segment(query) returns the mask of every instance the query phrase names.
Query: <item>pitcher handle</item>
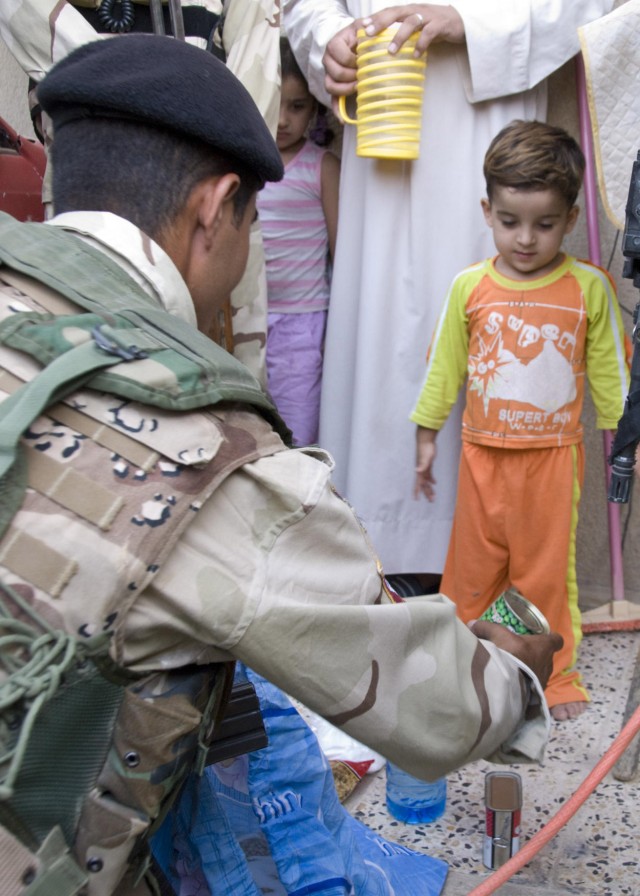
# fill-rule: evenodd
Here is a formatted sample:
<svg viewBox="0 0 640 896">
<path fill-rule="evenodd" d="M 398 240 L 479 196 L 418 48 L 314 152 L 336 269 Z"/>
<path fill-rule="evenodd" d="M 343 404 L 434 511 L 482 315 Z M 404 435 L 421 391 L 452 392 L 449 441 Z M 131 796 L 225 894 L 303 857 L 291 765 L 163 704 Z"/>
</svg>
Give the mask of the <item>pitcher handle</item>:
<svg viewBox="0 0 640 896">
<path fill-rule="evenodd" d="M 357 125 L 357 120 L 349 116 L 346 109 L 346 104 L 347 96 L 341 94 L 338 98 L 338 106 L 340 115 L 344 122 L 353 125 Z"/>
</svg>

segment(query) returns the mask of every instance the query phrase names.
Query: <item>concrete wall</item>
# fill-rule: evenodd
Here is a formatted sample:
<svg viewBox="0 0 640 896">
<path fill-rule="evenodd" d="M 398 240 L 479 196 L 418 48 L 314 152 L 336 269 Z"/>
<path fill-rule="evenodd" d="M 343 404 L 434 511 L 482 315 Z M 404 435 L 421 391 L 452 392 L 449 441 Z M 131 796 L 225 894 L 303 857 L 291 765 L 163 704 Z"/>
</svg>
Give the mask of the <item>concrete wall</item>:
<svg viewBox="0 0 640 896">
<path fill-rule="evenodd" d="M 606 499 L 605 468 L 602 435 L 594 430 L 594 414 L 591 402 L 587 400 L 584 419 L 587 432 L 585 440 L 587 462 L 586 479 L 580 511 L 577 553 L 578 575 L 581 605 L 586 609 L 605 603 L 611 598 L 611 582 L 608 525 L 609 506 Z M 33 136 L 27 105 L 26 92 L 27 79 L 0 39 L 0 114 L 23 135 Z M 570 62 L 554 75 L 550 82 L 549 120 L 566 128 L 579 139 L 579 123 L 576 99 L 575 64 Z M 619 243 L 615 244 L 617 232 L 600 210 L 599 219 L 602 264 L 609 268 L 617 283 L 626 327 L 631 332 L 631 315 L 640 296 L 629 281 L 621 278 L 622 258 Z M 623 546 L 625 589 L 627 599 L 640 601 L 640 558 L 638 554 L 638 510 L 632 503 L 621 508 L 620 516 L 624 539 Z M 579 223 L 567 242 L 567 250 L 580 257 L 589 258 L 586 218 L 583 210 Z M 579 203 L 584 208 L 583 196 Z"/>
</svg>

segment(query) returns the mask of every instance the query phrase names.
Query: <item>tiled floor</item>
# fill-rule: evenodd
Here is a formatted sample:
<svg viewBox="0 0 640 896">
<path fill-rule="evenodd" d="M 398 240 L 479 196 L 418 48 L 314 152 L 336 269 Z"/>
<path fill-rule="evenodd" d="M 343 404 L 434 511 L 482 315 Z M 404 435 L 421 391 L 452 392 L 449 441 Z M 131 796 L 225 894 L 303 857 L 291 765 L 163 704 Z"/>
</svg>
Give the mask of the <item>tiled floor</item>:
<svg viewBox="0 0 640 896">
<path fill-rule="evenodd" d="M 640 809 L 639 776 L 629 781 L 618 781 L 610 772 L 566 825 L 524 868 L 498 889 L 503 896 L 569 896 L 640 896 Z M 636 694 L 638 675 L 636 665 L 640 643 L 640 632 L 628 632 L 588 634 L 581 645 L 580 667 L 593 699 L 589 709 L 575 722 L 554 723 L 543 766 L 512 766 L 523 777 L 522 844 L 542 828 L 574 792 L 617 737 L 623 726 L 630 693 Z M 351 813 L 387 838 L 449 861 L 450 869 L 443 896 L 465 896 L 491 874 L 482 863 L 482 845 L 484 829 L 484 773 L 499 767 L 482 761 L 448 776 L 448 799 L 445 814 L 436 822 L 423 826 L 404 825 L 387 814 L 384 799 L 384 771 L 364 779 L 346 804 Z M 635 764 L 626 764 L 634 772 Z"/>
</svg>

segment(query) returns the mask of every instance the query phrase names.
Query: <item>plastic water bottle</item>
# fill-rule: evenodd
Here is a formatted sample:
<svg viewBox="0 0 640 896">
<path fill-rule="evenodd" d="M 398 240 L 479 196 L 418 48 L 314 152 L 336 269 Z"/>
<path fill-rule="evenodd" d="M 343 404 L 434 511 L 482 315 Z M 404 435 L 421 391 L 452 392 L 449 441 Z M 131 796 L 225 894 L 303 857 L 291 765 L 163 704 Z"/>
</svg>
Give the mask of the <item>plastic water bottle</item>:
<svg viewBox="0 0 640 896">
<path fill-rule="evenodd" d="M 416 824 L 432 822 L 443 814 L 446 802 L 446 776 L 431 782 L 423 781 L 412 776 L 402 770 L 391 762 L 387 762 L 386 771 L 386 801 L 389 812 L 400 821 L 411 824 Z"/>
</svg>

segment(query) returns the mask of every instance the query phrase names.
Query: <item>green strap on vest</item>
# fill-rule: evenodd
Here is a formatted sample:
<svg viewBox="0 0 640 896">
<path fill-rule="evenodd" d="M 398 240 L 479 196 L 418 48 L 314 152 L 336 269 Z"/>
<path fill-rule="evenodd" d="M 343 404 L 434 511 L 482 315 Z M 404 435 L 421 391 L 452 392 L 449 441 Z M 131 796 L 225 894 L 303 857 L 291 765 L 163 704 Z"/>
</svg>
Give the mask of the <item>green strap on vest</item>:
<svg viewBox="0 0 640 896">
<path fill-rule="evenodd" d="M 3 891 L 22 896 L 81 896 L 87 892 L 88 876 L 78 865 L 71 856 L 63 835 L 59 827 L 54 827 L 36 852 L 29 851 L 5 829 L 0 828 L 0 849 Z"/>
<path fill-rule="evenodd" d="M 103 764 L 110 735 L 126 686 L 132 681 L 129 672 L 115 668 L 108 655 L 109 637 L 105 632 L 84 641 L 52 627 L 15 591 L 4 584 L 0 590 L 0 632 L 3 648 L 0 657 L 3 679 L 0 691 L 2 734 L 0 741 L 0 847 L 4 855 L 3 875 L 16 876 L 25 885 L 21 896 L 76 896 L 86 887 L 87 875 L 71 856 L 67 843 L 72 843 L 82 801 Z M 91 738 L 78 749 L 69 738 L 69 731 L 79 731 L 86 725 Z M 50 788 L 52 756 L 54 760 L 56 788 Z M 11 602 L 19 612 L 19 617 L 11 610 Z"/>
<path fill-rule="evenodd" d="M 24 892 L 24 896 L 80 896 L 87 891 L 88 877 L 87 873 L 81 870 L 70 854 L 59 828 L 55 827 L 38 852 L 38 857 L 42 864 L 42 869 L 39 875 Z"/>
<path fill-rule="evenodd" d="M 24 449 L 20 442 L 22 435 L 45 409 L 89 381 L 96 371 L 119 362 L 123 356 L 116 353 L 117 337 L 113 332 L 105 333 L 96 327 L 92 339 L 59 356 L 31 381 L 26 383 L 0 404 L 0 521 L 0 539 L 6 530 L 22 502 L 26 485 L 26 464 L 23 456 Z M 146 342 L 137 333 L 137 344 Z M 132 349 L 129 345 L 127 349 L 133 359 Z M 112 349 L 107 348 L 110 335 Z"/>
<path fill-rule="evenodd" d="M 45 409 L 85 383 L 95 371 L 118 362 L 118 358 L 108 354 L 93 340 L 79 346 L 60 356 L 47 366 L 45 375 L 36 377 L 19 389 L 0 404 L 0 478 L 5 475 L 15 460 L 17 448 L 22 434 Z"/>
</svg>

